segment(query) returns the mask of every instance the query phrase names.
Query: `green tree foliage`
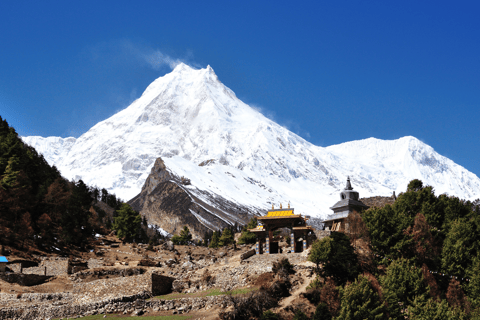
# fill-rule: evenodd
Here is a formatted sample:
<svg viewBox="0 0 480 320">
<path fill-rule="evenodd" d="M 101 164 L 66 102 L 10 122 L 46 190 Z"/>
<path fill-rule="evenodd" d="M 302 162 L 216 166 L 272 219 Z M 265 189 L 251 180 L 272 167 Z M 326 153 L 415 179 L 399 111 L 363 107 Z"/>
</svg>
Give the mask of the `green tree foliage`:
<svg viewBox="0 0 480 320">
<path fill-rule="evenodd" d="M 419 267 L 425 262 L 429 269 L 446 272 L 456 276 L 464 275 L 466 265 L 471 261 L 467 256 L 474 257 L 478 249 L 478 240 L 471 235 L 479 229 L 478 214 L 474 213 L 477 207 L 470 202 L 446 195 L 435 196 L 433 188 L 429 186 L 424 186 L 420 180 L 412 180 L 405 193 L 401 193 L 393 205 L 387 205 L 382 208 L 371 208 L 362 214 L 363 220 L 367 226 L 372 246 L 375 252 L 387 256 L 393 260 L 401 257 L 414 260 Z M 466 246 L 461 250 L 456 252 L 455 247 L 462 243 Z M 466 232 L 462 237 L 458 235 L 459 228 Z"/>
<path fill-rule="evenodd" d="M 0 116 L 0 242 L 14 246 L 19 244 L 18 240 L 22 240 L 21 245 L 29 241 L 33 245 L 40 246 L 48 250 L 54 245 L 59 248 L 63 245 L 74 244 L 83 246 L 93 235 L 90 220 L 90 214 L 89 210 L 96 195 L 82 181 L 70 182 L 63 178 L 55 167 L 50 166 L 42 156 L 38 154 L 34 148 L 24 144 L 14 129 L 9 126 Z"/>
<path fill-rule="evenodd" d="M 353 281 L 357 276 L 359 272 L 359 267 L 357 257 L 347 235 L 339 232 L 333 232 L 330 237 L 328 237 L 318 240 L 313 244 L 309 255 L 308 260 L 317 264 L 317 271 L 324 277 L 332 277 L 339 284 L 343 284 L 347 281 Z M 323 264 L 322 269 L 318 268 L 319 264 Z"/>
<path fill-rule="evenodd" d="M 73 244 L 80 245 L 84 243 L 86 239 L 92 236 L 93 230 L 89 222 L 90 214 L 89 210 L 92 200 L 88 188 L 81 179 L 77 183 L 73 184 L 70 196 L 67 202 L 66 210 L 61 213 L 61 221 L 62 237 L 66 244 Z"/>
<path fill-rule="evenodd" d="M 346 285 L 341 292 L 341 303 L 339 315 L 336 319 L 341 320 L 352 320 L 375 319 L 381 319 L 385 318 L 385 313 L 384 306 L 378 295 L 374 290 L 369 280 L 366 277 L 360 276 L 353 283 Z"/>
<path fill-rule="evenodd" d="M 388 267 L 385 275 L 379 279 L 383 289 L 383 296 L 388 305 L 388 311 L 391 317 L 398 319 L 402 319 L 402 311 L 412 304 L 413 300 L 417 297 L 421 298 L 428 299 L 428 288 L 424 280 L 421 269 L 415 267 L 413 263 L 405 259 L 401 258 L 392 262 Z"/>
<path fill-rule="evenodd" d="M 293 320 L 309 320 L 309 319 L 302 310 L 298 309 L 298 311 L 297 309 L 293 318 Z"/>
<path fill-rule="evenodd" d="M 134 239 L 140 227 L 141 220 L 141 216 L 136 212 L 127 204 L 125 202 L 117 212 L 118 215 L 115 218 L 113 225 L 113 229 L 117 231 L 117 237 L 123 239 L 128 242 Z"/>
<path fill-rule="evenodd" d="M 183 226 L 185 227 L 181 230 L 180 235 L 174 235 L 172 238 L 172 242 L 177 245 L 185 245 L 189 243 L 192 239 L 192 235 L 190 232 L 188 227 L 187 226 Z"/>
<path fill-rule="evenodd" d="M 251 244 L 256 242 L 256 235 L 248 230 L 250 229 L 254 229 L 257 225 L 258 222 L 256 218 L 251 218 L 251 219 L 247 225 L 243 229 L 240 238 L 238 239 L 238 243 L 241 244 Z"/>
<path fill-rule="evenodd" d="M 269 310 L 267 310 L 261 315 L 260 320 L 275 320 L 279 319 L 278 315 Z"/>
<path fill-rule="evenodd" d="M 219 239 L 219 246 L 225 246 L 234 243 L 234 236 L 232 232 L 229 228 L 225 228 L 222 233 L 221 237 Z"/>
<path fill-rule="evenodd" d="M 312 320 L 331 320 L 332 318 L 332 316 L 329 310 L 327 305 L 324 303 L 319 303 L 316 308 L 316 310 L 312 318 Z"/>
<path fill-rule="evenodd" d="M 449 274 L 464 277 L 467 269 L 472 263 L 472 259 L 476 256 L 479 249 L 478 231 L 474 222 L 473 224 L 473 219 L 469 220 L 463 219 L 458 219 L 451 223 L 451 227 L 447 234 L 443 247 L 442 258 L 442 267 L 445 272 Z"/>
<path fill-rule="evenodd" d="M 468 268 L 467 276 L 470 280 L 466 288 L 468 297 L 472 305 L 476 308 L 480 308 L 480 271 L 479 273 L 480 267 L 480 255 L 477 255 L 474 259 L 469 269 Z"/>
<path fill-rule="evenodd" d="M 415 320 L 463 320 L 470 319 L 465 313 L 464 311 L 459 308 L 453 308 L 449 306 L 446 300 L 436 300 L 432 298 L 427 299 L 423 296 L 417 296 L 408 308 L 408 319 Z"/>
<path fill-rule="evenodd" d="M 401 222 L 397 214 L 391 205 L 387 204 L 384 208 L 377 208 L 375 207 L 368 210 L 363 214 L 363 220 L 368 228 L 371 241 L 371 243 L 375 251 L 383 254 L 390 253 L 390 250 L 403 238 L 402 231 L 399 226 Z M 393 254 L 395 254 L 394 250 Z"/>
<path fill-rule="evenodd" d="M 220 236 L 218 231 L 214 231 L 212 235 L 211 241 L 209 247 L 212 248 L 216 248 L 220 246 L 219 241 Z"/>
</svg>

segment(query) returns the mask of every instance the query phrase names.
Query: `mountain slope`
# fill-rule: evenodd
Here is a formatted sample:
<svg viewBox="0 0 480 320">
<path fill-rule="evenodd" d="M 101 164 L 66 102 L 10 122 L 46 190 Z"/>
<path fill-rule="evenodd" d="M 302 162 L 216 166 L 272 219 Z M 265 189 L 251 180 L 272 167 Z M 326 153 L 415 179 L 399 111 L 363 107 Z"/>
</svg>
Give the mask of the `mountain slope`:
<svg viewBox="0 0 480 320">
<path fill-rule="evenodd" d="M 210 66 L 205 69 L 195 70 L 181 63 L 171 73 L 157 79 L 147 87 L 142 96 L 125 109 L 96 125 L 77 139 L 25 137 L 25 141 L 35 147 L 40 147 L 46 159 L 57 167 L 67 177 L 84 180 L 88 184 L 106 186 L 108 190 L 127 200 L 138 195 L 157 158 L 161 157 L 169 171 L 176 176 L 190 178 L 189 194 L 215 208 L 215 198 L 219 196 L 251 213 L 267 209 L 273 204 L 290 202 L 297 212 L 322 217 L 330 213 L 329 207 L 335 203 L 347 177 L 351 176 L 353 187 L 364 197 L 403 192 L 409 181 L 417 178 L 436 188 L 437 193 L 447 193 L 468 199 L 480 197 L 480 178 L 435 152 L 432 148 L 413 137 L 405 137 L 397 140 L 385 141 L 371 138 L 323 148 L 312 144 L 270 120 L 238 99 L 233 92 L 221 83 Z"/>
</svg>

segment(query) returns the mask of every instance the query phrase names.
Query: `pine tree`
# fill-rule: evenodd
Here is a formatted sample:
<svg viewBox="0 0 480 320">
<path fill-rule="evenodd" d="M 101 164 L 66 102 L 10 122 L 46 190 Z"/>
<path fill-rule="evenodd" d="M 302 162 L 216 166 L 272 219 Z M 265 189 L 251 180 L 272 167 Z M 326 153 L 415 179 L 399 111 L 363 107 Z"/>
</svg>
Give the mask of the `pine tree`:
<svg viewBox="0 0 480 320">
<path fill-rule="evenodd" d="M 442 268 L 446 273 L 462 277 L 465 277 L 465 273 L 469 265 L 471 265 L 473 257 L 475 257 L 479 251 L 479 242 L 476 237 L 478 237 L 475 224 L 473 220 L 462 219 L 458 219 L 451 224 L 451 228 L 448 232 L 443 245 L 442 258 Z"/>
<path fill-rule="evenodd" d="M 468 268 L 467 276 L 470 280 L 467 287 L 467 291 L 470 303 L 476 308 L 480 309 L 480 272 L 479 274 L 480 266 L 480 255 L 477 255 L 473 260 L 472 264 L 471 264 L 469 270 Z"/>
<path fill-rule="evenodd" d="M 337 232 L 333 232 L 330 237 L 325 238 L 318 240 L 313 244 L 309 255 L 308 260 L 317 264 L 317 271 L 324 277 L 332 277 L 339 284 L 343 284 L 350 280 L 353 281 L 357 276 L 359 272 L 359 267 L 357 257 L 354 252 L 354 249 L 351 245 L 348 236 L 343 233 Z M 321 262 L 324 268 L 320 269 L 318 267 Z"/>
<path fill-rule="evenodd" d="M 214 231 L 212 235 L 212 238 L 209 247 L 211 248 L 215 248 L 219 247 L 219 237 L 220 239 L 219 233 L 218 231 Z"/>
<path fill-rule="evenodd" d="M 225 246 L 233 243 L 234 241 L 234 236 L 232 232 L 229 228 L 225 228 L 222 233 L 221 237 L 219 239 L 219 246 Z"/>
<path fill-rule="evenodd" d="M 408 308 L 407 315 L 408 313 L 408 319 L 415 320 L 464 320 L 471 319 L 465 313 L 464 311 L 459 308 L 455 308 L 449 307 L 446 300 L 436 300 L 433 298 L 427 299 L 424 295 L 416 297 Z M 401 318 L 404 319 L 405 317 Z"/>
<path fill-rule="evenodd" d="M 113 225 L 113 229 L 117 231 L 117 237 L 123 239 L 128 242 L 132 241 L 135 237 L 140 226 L 141 220 L 141 216 L 136 212 L 127 204 L 123 204 L 119 210 L 116 211 L 118 215 L 115 219 Z"/>
<path fill-rule="evenodd" d="M 421 296 L 425 298 L 425 301 L 428 297 L 428 288 L 425 284 L 421 269 L 416 267 L 409 261 L 403 258 L 394 261 L 389 265 L 386 271 L 386 274 L 379 279 L 383 289 L 383 296 L 388 305 L 388 310 L 392 318 L 402 319 L 404 310 L 412 303 L 415 298 Z"/>
<path fill-rule="evenodd" d="M 257 235 L 247 230 L 256 228 L 258 223 L 256 218 L 251 218 L 251 219 L 247 225 L 243 227 L 242 233 L 238 240 L 238 244 L 251 244 L 256 242 L 256 236 Z"/>
<path fill-rule="evenodd" d="M 347 285 L 342 291 L 341 296 L 342 296 L 340 310 L 337 320 L 352 320 L 375 319 L 383 319 L 385 316 L 384 306 L 378 295 L 374 290 L 369 280 L 365 276 L 360 276 L 352 283 Z"/>
</svg>

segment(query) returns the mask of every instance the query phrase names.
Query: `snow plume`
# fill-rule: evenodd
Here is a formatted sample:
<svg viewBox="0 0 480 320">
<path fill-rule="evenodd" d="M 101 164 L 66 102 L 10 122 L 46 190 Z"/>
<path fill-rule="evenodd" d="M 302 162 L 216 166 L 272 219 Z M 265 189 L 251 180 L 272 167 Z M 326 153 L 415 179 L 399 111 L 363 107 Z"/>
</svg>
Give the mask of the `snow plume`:
<svg viewBox="0 0 480 320">
<path fill-rule="evenodd" d="M 110 63 L 117 64 L 140 64 L 146 66 L 155 70 L 159 70 L 166 67 L 172 70 L 180 63 L 184 63 L 190 65 L 196 65 L 191 61 L 193 54 L 188 51 L 185 58 L 176 58 L 169 55 L 156 48 L 146 45 L 132 42 L 131 40 L 125 39 L 107 42 L 104 42 L 88 48 L 88 53 L 93 60 L 106 60 Z"/>
<path fill-rule="evenodd" d="M 143 53 L 143 58 L 147 63 L 149 65 L 154 69 L 157 70 L 162 68 L 163 66 L 168 65 L 172 70 L 179 64 L 184 62 L 178 59 L 175 59 L 163 53 L 159 50 L 156 50 L 150 53 L 144 54 Z"/>
</svg>

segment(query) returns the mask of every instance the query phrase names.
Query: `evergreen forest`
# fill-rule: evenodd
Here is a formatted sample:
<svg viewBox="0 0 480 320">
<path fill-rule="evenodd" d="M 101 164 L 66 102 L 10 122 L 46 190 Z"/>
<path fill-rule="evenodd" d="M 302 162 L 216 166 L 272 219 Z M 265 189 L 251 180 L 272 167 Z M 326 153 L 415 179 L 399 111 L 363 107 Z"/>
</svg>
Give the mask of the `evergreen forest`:
<svg viewBox="0 0 480 320">
<path fill-rule="evenodd" d="M 414 180 L 409 183 L 406 192 L 400 194 L 392 206 L 388 204 L 380 208 L 374 207 L 360 213 L 353 212 L 348 218 L 349 229 L 346 233 L 334 232 L 328 237 L 316 241 L 313 245 L 308 259 L 317 264 L 318 278 L 310 284 L 305 296 L 318 307 L 312 319 L 480 319 L 480 216 L 480 199 L 472 202 L 443 194 L 437 196 L 431 186 L 424 186 L 421 180 Z M 306 316 L 300 312 L 297 319 Z"/>
<path fill-rule="evenodd" d="M 13 127 L 0 117 L 0 244 L 18 248 L 24 251 L 29 248 L 63 252 L 70 246 L 84 248 L 97 232 L 105 233 L 110 228 L 113 221 L 98 204 L 102 202 L 114 210 L 119 210 L 123 202 L 105 189 L 100 190 L 96 187 L 89 187 L 82 180 L 76 181 L 69 181 L 63 178 L 55 166 L 50 166 L 44 158 L 32 147 L 24 144 Z"/>
</svg>

